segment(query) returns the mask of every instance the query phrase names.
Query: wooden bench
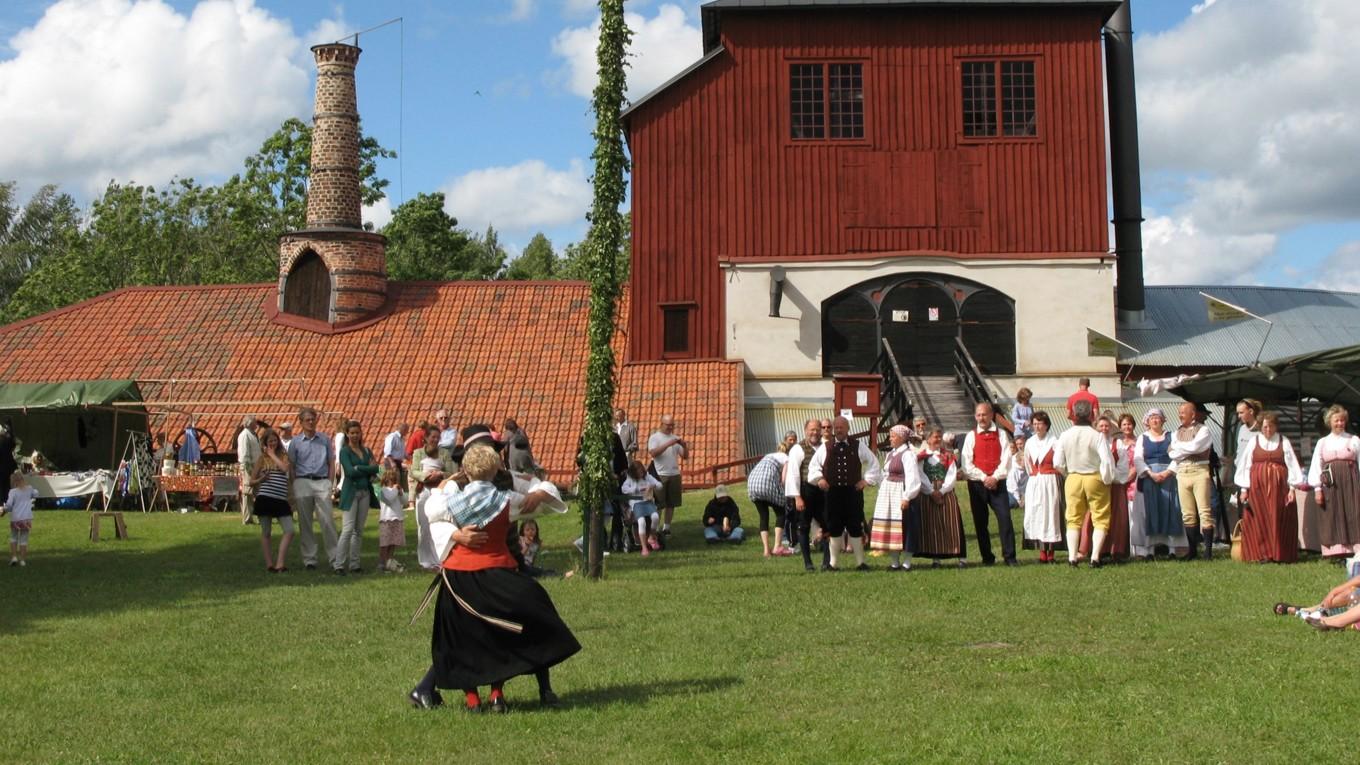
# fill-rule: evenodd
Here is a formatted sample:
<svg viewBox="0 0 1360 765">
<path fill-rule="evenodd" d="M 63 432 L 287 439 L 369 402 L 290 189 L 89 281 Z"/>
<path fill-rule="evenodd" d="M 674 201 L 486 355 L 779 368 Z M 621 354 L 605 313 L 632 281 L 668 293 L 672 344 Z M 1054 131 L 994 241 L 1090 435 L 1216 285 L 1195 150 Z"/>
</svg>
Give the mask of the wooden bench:
<svg viewBox="0 0 1360 765">
<path fill-rule="evenodd" d="M 114 526 L 115 536 L 118 539 L 127 539 L 128 535 L 122 512 L 97 512 L 91 514 L 90 535 L 90 541 L 97 542 L 101 540 L 100 532 L 101 518 L 112 518 Z"/>
</svg>

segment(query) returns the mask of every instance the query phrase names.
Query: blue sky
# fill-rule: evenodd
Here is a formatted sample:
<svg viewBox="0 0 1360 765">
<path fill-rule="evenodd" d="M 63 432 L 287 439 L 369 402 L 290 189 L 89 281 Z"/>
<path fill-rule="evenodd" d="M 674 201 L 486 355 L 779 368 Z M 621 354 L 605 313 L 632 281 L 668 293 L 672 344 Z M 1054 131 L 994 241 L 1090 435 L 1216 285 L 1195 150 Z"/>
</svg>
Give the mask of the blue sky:
<svg viewBox="0 0 1360 765">
<path fill-rule="evenodd" d="M 0 179 L 17 179 L 27 188 L 54 181 L 86 202 L 110 179 L 160 184 L 173 174 L 213 180 L 233 171 L 286 116 L 310 117 L 311 73 L 306 47 L 401 16 L 403 22 L 363 35 L 358 87 L 365 130 L 402 156 L 381 168 L 390 181 L 390 204 L 368 212 L 379 223 L 390 208 L 419 192 L 448 191 L 451 213 L 473 228 L 493 223 L 516 249 L 541 229 L 560 247 L 583 235 L 592 122 L 586 97 L 591 81 L 593 4 L 585 0 L 531 0 L 335 2 L 316 0 L 62 0 L 58 2 L 8 2 L 0 10 L 0 113 L 22 115 L 0 124 Z M 1360 99 L 1297 82 L 1322 66 L 1335 66 L 1333 83 L 1357 66 L 1324 32 L 1335 25 L 1360 23 L 1349 0 L 1137 0 L 1134 4 L 1150 282 L 1237 282 L 1360 289 L 1360 214 L 1353 191 L 1360 191 L 1360 171 L 1341 168 L 1326 155 L 1360 143 Z M 637 36 L 631 94 L 640 95 L 700 55 L 697 2 L 630 0 L 627 7 Z"/>
</svg>

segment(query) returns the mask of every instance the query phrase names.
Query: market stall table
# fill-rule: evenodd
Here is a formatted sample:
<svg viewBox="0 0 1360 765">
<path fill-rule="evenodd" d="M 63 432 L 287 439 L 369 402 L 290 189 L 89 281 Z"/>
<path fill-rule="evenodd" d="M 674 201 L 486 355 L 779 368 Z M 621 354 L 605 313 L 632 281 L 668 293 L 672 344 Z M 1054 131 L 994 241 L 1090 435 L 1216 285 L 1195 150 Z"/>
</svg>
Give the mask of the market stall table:
<svg viewBox="0 0 1360 765">
<path fill-rule="evenodd" d="M 110 470 L 100 470 L 26 475 L 25 479 L 29 485 L 33 487 L 41 498 L 57 498 L 92 495 L 87 508 L 93 503 L 93 494 L 101 494 L 106 507 L 114 491 L 114 475 Z"/>
<path fill-rule="evenodd" d="M 167 493 L 191 494 L 195 496 L 197 501 L 201 503 L 207 503 L 212 501 L 214 496 L 214 481 L 224 478 L 238 479 L 231 477 L 208 475 L 163 475 L 156 478 L 160 485 L 161 490 Z"/>
</svg>

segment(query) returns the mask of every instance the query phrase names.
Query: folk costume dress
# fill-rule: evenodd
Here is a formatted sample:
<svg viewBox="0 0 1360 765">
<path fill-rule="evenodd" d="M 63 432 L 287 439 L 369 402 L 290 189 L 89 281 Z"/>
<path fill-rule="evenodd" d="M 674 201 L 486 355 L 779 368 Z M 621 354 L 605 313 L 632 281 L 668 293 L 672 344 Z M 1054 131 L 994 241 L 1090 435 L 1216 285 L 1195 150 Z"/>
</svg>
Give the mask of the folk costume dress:
<svg viewBox="0 0 1360 765">
<path fill-rule="evenodd" d="M 922 488 L 915 507 L 920 509 L 910 525 L 912 532 L 910 538 L 914 545 L 913 553 L 918 556 L 933 559 L 956 558 L 962 559 L 967 555 L 960 507 L 954 490 L 957 477 L 957 462 L 949 450 L 932 451 L 927 448 L 916 455 Z M 933 493 L 937 485 L 941 496 L 937 499 Z"/>
<path fill-rule="evenodd" d="M 906 523 L 907 513 L 901 508 L 904 501 L 909 502 L 921 492 L 922 483 L 914 454 L 908 445 L 903 444 L 890 452 L 885 458 L 884 467 L 885 477 L 879 488 L 870 530 L 870 550 L 893 553 L 912 549 L 910 534 Z"/>
<path fill-rule="evenodd" d="M 435 582 L 438 586 L 431 646 L 436 687 L 466 689 L 501 683 L 513 677 L 549 668 L 572 656 L 582 648 L 556 610 L 547 592 L 531 577 L 518 571 L 518 564 L 510 552 L 507 539 L 511 521 L 510 492 L 498 489 L 489 482 L 473 481 L 463 491 L 447 496 L 446 518 L 460 527 L 476 527 L 488 535 L 487 543 L 476 549 L 456 545 L 443 561 Z"/>
<path fill-rule="evenodd" d="M 1060 543 L 1063 538 L 1062 499 L 1063 491 L 1058 473 L 1053 464 L 1057 440 L 1050 432 L 1044 439 L 1034 436 L 1026 441 L 1024 455 L 1026 470 L 1029 476 L 1025 489 L 1024 535 L 1026 539 L 1047 543 Z"/>
<path fill-rule="evenodd" d="M 1297 562 L 1298 557 L 1298 516 L 1293 487 L 1303 483 L 1302 470 L 1289 440 L 1278 434 L 1270 440 L 1258 433 L 1239 453 L 1234 483 L 1247 491 L 1247 505 L 1241 513 L 1243 561 Z"/>
<path fill-rule="evenodd" d="M 1101 551 L 1101 559 L 1126 560 L 1130 554 L 1130 546 L 1132 497 L 1137 488 L 1137 481 L 1125 481 L 1133 464 L 1137 439 L 1126 444 L 1117 436 L 1110 446 L 1117 480 L 1110 485 L 1111 510 L 1111 525 Z M 1088 512 L 1082 525 L 1079 546 L 1079 554 L 1088 559 L 1091 555 L 1093 523 Z"/>
<path fill-rule="evenodd" d="M 1184 532 L 1175 473 L 1159 484 L 1148 475 L 1165 470 L 1172 463 L 1168 453 L 1171 436 L 1164 432 L 1159 440 L 1146 432 L 1137 439 L 1134 456 L 1137 479 L 1137 490 L 1134 503 L 1130 509 L 1130 545 L 1132 554 L 1141 557 L 1152 555 L 1156 545 L 1161 544 L 1171 548 L 1187 546 L 1188 542 Z"/>
<path fill-rule="evenodd" d="M 1351 554 L 1351 545 L 1360 544 L 1360 473 L 1357 469 L 1357 460 L 1360 456 L 1360 438 L 1347 433 L 1340 436 L 1329 434 L 1316 443 L 1308 476 L 1309 485 L 1323 488 L 1325 502 L 1321 514 L 1321 537 L 1323 556 Z"/>
</svg>

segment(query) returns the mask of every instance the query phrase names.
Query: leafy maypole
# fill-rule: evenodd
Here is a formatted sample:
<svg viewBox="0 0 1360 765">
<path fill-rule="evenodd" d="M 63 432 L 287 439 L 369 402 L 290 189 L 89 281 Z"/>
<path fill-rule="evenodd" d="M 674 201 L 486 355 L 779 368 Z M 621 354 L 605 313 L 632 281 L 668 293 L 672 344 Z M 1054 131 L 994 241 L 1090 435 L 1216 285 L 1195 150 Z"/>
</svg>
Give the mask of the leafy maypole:
<svg viewBox="0 0 1360 765">
<path fill-rule="evenodd" d="M 592 108 L 596 115 L 592 209 L 588 217 L 590 225 L 584 249 L 586 277 L 591 285 L 588 325 L 589 355 L 585 401 L 585 422 L 582 438 L 582 469 L 579 494 L 586 521 L 585 545 L 586 575 L 597 580 L 602 574 L 603 544 L 603 507 L 617 488 L 612 464 L 611 423 L 615 390 L 615 355 L 612 347 L 621 287 L 617 256 L 625 235 L 623 215 L 619 211 L 625 199 L 628 164 L 624 151 L 620 117 L 626 88 L 625 53 L 631 34 L 624 20 L 623 0 L 600 0 L 600 31 L 597 51 L 598 81 L 592 96 Z"/>
</svg>

